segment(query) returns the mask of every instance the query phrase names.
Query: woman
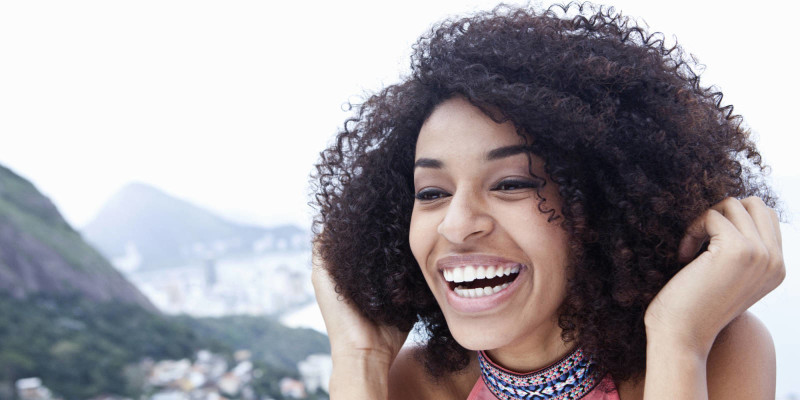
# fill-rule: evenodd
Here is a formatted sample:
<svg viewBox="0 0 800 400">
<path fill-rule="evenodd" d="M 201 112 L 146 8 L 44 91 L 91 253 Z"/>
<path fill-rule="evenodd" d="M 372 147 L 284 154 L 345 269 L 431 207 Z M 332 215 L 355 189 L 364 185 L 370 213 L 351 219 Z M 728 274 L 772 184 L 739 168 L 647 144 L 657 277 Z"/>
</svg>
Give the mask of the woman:
<svg viewBox="0 0 800 400">
<path fill-rule="evenodd" d="M 774 349 L 768 331 L 746 309 L 779 284 L 784 275 L 779 226 L 769 188 L 763 183 L 761 158 L 731 107 L 721 106 L 721 94 L 703 87 L 679 48 L 666 48 L 662 40 L 612 11 L 590 6 L 571 5 L 539 12 L 501 7 L 492 12 L 443 23 L 416 44 L 411 77 L 367 99 L 317 164 L 317 233 L 314 283 L 331 341 L 334 370 L 331 380 L 331 398 L 455 399 L 568 398 L 602 399 L 709 398 L 774 398 Z M 422 348 L 401 348 L 409 330 L 418 321 L 428 339 Z"/>
</svg>

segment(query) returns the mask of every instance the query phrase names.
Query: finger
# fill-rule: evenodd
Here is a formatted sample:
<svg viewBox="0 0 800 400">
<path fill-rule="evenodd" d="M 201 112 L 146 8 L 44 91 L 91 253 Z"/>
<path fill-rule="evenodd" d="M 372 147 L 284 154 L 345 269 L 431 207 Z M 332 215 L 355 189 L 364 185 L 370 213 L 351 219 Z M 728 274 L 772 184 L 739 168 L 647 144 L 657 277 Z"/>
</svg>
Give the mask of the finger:
<svg viewBox="0 0 800 400">
<path fill-rule="evenodd" d="M 750 197 L 741 201 L 742 204 L 750 215 L 755 225 L 762 242 L 769 252 L 770 258 L 781 257 L 781 246 L 778 237 L 780 234 L 780 230 L 773 221 L 773 212 L 759 197 Z"/>
<path fill-rule="evenodd" d="M 775 268 L 776 279 L 775 282 L 775 287 L 785 280 L 786 272 L 782 249 L 782 236 L 780 227 L 780 223 L 777 212 L 773 208 L 768 208 L 770 218 L 773 224 L 776 239 L 778 247 L 778 252 L 776 258 L 770 260 Z"/>
<path fill-rule="evenodd" d="M 762 242 L 759 231 L 755 224 L 751 215 L 740 200 L 730 197 L 712 207 L 714 209 L 718 211 L 730 221 L 739 233 L 750 241 L 758 243 Z"/>
<path fill-rule="evenodd" d="M 693 260 L 695 256 L 703 244 L 710 239 L 724 235 L 736 235 L 741 236 L 732 222 L 713 207 L 705 212 L 702 216 L 693 221 L 687 229 L 686 234 L 682 239 L 679 245 L 679 262 L 685 263 Z"/>
<path fill-rule="evenodd" d="M 707 215 L 710 210 L 709 210 L 692 222 L 686 230 L 684 237 L 680 241 L 678 249 L 678 258 L 679 262 L 684 263 L 691 261 L 698 252 L 702 246 L 709 238 L 705 226 Z"/>
<path fill-rule="evenodd" d="M 782 249 L 782 236 L 780 228 L 780 221 L 777 212 L 773 209 L 769 208 L 771 219 L 776 232 L 776 237 L 780 248 Z"/>
</svg>

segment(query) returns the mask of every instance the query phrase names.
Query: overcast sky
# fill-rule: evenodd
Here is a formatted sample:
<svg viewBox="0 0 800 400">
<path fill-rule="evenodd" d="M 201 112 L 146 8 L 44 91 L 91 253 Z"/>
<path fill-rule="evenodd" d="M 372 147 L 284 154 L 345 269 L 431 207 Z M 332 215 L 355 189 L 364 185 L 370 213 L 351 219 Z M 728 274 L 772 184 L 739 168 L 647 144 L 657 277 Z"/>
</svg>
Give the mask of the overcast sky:
<svg viewBox="0 0 800 400">
<path fill-rule="evenodd" d="M 314 160 L 346 117 L 341 105 L 396 81 L 407 68 L 411 44 L 436 21 L 448 15 L 490 8 L 496 3 L 482 0 L 337 1 L 301 2 L 165 0 L 111 1 L 52 1 L 0 1 L 0 162 L 28 179 L 55 202 L 67 219 L 78 228 L 88 223 L 106 199 L 128 182 L 139 181 L 242 221 L 265 224 L 291 222 L 309 225 L 307 178 Z M 771 165 L 780 191 L 800 193 L 798 160 L 797 96 L 799 92 L 796 29 L 790 19 L 800 14 L 797 2 L 780 3 L 680 0 L 651 2 L 627 0 L 612 3 L 628 15 L 646 20 L 652 30 L 666 32 L 706 65 L 703 83 L 717 85 L 756 134 L 765 160 Z M 800 300 L 800 281 L 792 276 L 790 259 L 800 259 L 796 246 L 786 247 L 790 274 L 783 286 L 759 304 L 759 314 L 771 328 L 779 350 L 779 389 L 800 392 L 800 384 L 791 383 L 800 351 L 795 341 L 800 332 L 793 318 Z M 796 220 L 786 239 L 799 237 Z"/>
<path fill-rule="evenodd" d="M 76 227 L 86 225 L 104 201 L 128 181 L 140 181 L 238 219 L 261 223 L 293 222 L 308 224 L 307 177 L 317 156 L 346 117 L 342 104 L 396 81 L 407 68 L 410 45 L 436 21 L 450 14 L 491 8 L 493 1 L 330 1 L 312 3 L 251 1 L 28 1 L 0 2 L 0 162 L 34 182 Z M 793 154 L 798 143 L 794 109 L 788 108 L 799 88 L 793 56 L 797 48 L 792 25 L 775 20 L 798 11 L 719 2 L 716 7 L 693 1 L 648 2 L 622 1 L 613 4 L 627 14 L 644 19 L 652 28 L 674 36 L 707 66 L 705 82 L 719 85 L 759 137 L 764 154 L 777 176 L 798 174 Z"/>
</svg>

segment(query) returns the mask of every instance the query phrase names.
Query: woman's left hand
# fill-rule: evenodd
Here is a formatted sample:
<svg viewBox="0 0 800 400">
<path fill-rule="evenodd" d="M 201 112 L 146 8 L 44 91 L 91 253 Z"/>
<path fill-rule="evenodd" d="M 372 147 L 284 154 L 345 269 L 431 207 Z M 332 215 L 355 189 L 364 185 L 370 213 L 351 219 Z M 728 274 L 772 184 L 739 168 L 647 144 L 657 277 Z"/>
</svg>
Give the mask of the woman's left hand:
<svg viewBox="0 0 800 400">
<path fill-rule="evenodd" d="M 780 229 L 777 214 L 756 196 L 741 200 L 729 198 L 714 206 L 691 224 L 680 244 L 679 257 L 682 262 L 691 261 L 666 284 L 649 305 L 644 318 L 649 342 L 652 338 L 663 339 L 702 354 L 707 355 L 719 332 L 735 318 L 780 284 L 785 276 Z M 707 240 L 709 244 L 705 252 L 690 260 Z"/>
</svg>

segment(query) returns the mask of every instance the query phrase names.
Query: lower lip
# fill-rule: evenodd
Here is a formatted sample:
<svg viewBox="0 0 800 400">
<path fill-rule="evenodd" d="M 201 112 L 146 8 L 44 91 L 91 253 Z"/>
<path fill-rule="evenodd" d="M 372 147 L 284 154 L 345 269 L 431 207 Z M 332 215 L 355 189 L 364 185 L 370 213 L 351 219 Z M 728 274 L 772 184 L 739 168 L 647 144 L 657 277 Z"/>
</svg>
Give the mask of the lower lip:
<svg viewBox="0 0 800 400">
<path fill-rule="evenodd" d="M 494 309 L 505 303 L 513 294 L 521 284 L 523 275 L 527 272 L 527 268 L 522 266 L 516 278 L 504 289 L 496 293 L 490 295 L 474 298 L 458 296 L 454 291 L 450 289 L 448 282 L 445 281 L 443 277 L 441 281 L 444 282 L 444 287 L 446 291 L 448 304 L 457 312 L 466 313 L 477 313 Z"/>
</svg>

